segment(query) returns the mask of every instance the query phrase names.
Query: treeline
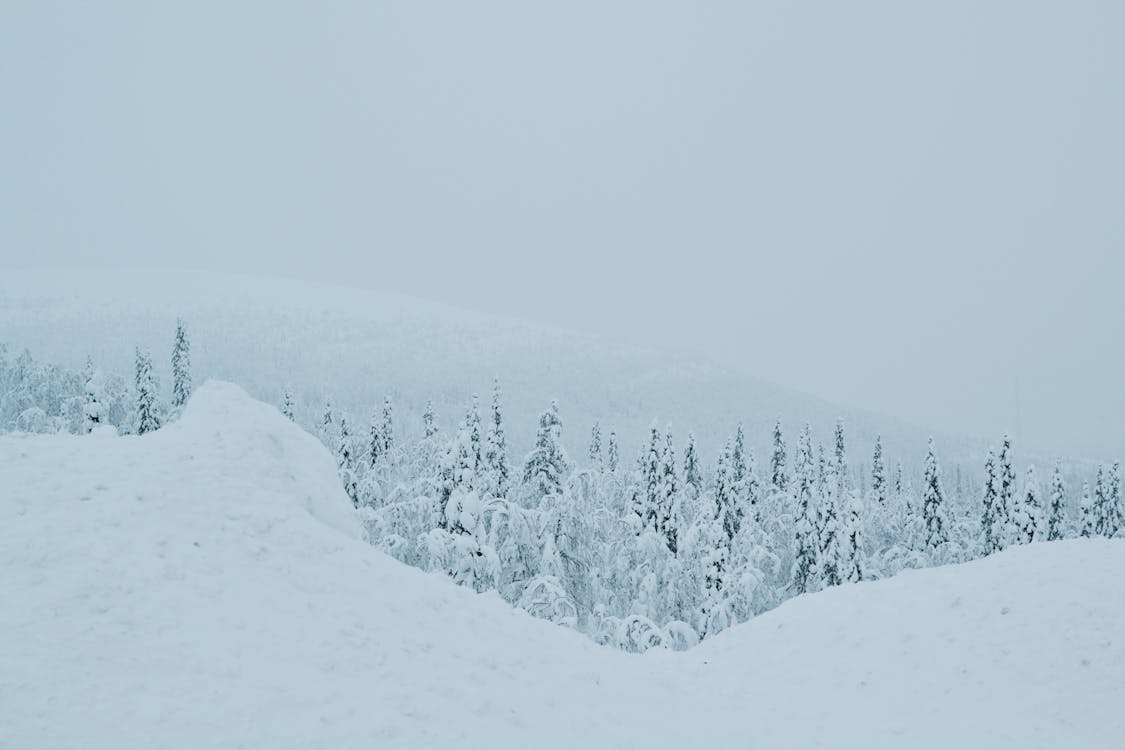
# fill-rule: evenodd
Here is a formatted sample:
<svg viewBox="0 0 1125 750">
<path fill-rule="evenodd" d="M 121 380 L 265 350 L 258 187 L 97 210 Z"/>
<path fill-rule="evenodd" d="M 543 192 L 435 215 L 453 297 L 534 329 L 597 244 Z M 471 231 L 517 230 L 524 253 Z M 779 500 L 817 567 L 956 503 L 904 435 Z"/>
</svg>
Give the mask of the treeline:
<svg viewBox="0 0 1125 750">
<path fill-rule="evenodd" d="M 603 643 L 631 651 L 686 647 L 798 594 L 847 583 L 888 577 L 903 569 L 967 561 L 1017 544 L 1079 536 L 1125 536 L 1120 464 L 1103 467 L 1075 493 L 1057 463 L 1044 485 L 1031 465 L 1017 478 L 1011 440 L 1006 436 L 985 458 L 983 487 L 948 490 L 933 439 L 924 458 L 918 489 L 900 461 L 891 469 L 880 438 L 862 472 L 850 464 L 844 423 L 838 422 L 829 448 L 814 443 L 810 426 L 804 424 L 790 447 L 781 420 L 774 425 L 770 454 L 760 464 L 740 427 L 706 466 L 690 433 L 679 443 L 669 428 L 652 424 L 639 457 L 623 461 L 615 434 L 594 423 L 584 455 L 576 461 L 563 449 L 560 407 L 554 402 L 540 415 L 534 447 L 519 461 L 513 460 L 507 440 L 500 385 L 496 381 L 487 407 L 474 395 L 457 426 L 442 430 L 429 404 L 422 415 L 421 435 L 402 435 L 390 398 L 383 399 L 364 428 L 328 402 L 317 425 L 307 425 L 335 454 L 342 486 L 364 520 L 371 543 L 407 564 L 442 573 L 477 591 L 491 591 L 536 616 L 581 630 Z M 171 349 L 171 401 L 164 403 L 150 353 L 137 348 L 132 383 L 88 364 L 81 373 L 35 363 L 26 352 L 13 359 L 0 346 L 0 426 L 29 432 L 90 432 L 111 426 L 120 433 L 146 434 L 176 416 L 191 394 L 190 344 L 183 322 L 178 320 Z M 294 395 L 287 389 L 281 400 L 282 413 L 295 420 Z"/>
</svg>

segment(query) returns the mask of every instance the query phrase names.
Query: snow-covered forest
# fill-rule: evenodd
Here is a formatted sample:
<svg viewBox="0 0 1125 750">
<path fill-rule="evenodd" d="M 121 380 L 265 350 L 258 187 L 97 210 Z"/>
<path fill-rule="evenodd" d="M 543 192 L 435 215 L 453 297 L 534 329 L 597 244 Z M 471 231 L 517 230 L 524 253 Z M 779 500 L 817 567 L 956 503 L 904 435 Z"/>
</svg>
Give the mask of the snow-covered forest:
<svg viewBox="0 0 1125 750">
<path fill-rule="evenodd" d="M 777 418 L 768 455 L 756 456 L 740 426 L 716 456 L 701 456 L 692 433 L 677 434 L 654 421 L 638 455 L 622 455 L 612 424 L 568 425 L 562 403 L 543 404 L 533 446 L 510 446 L 500 377 L 483 399 L 471 396 L 460 419 L 442 425 L 431 407 L 420 416 L 421 433 L 408 432 L 389 397 L 361 418 L 335 408 L 329 392 L 319 419 L 303 426 L 334 452 L 342 485 L 360 514 L 371 544 L 410 565 L 447 574 L 459 584 L 481 592 L 491 591 L 537 617 L 580 630 L 601 643 L 636 653 L 654 648 L 682 649 L 803 593 L 864 580 L 886 578 L 902 570 L 971 560 L 1014 545 L 1073 537 L 1125 535 L 1120 464 L 1098 466 L 1091 477 L 1061 461 L 1043 471 L 1030 464 L 1020 468 L 1011 439 L 1005 435 L 983 461 L 982 482 L 965 481 L 960 468 L 947 472 L 933 439 L 925 456 L 891 458 L 895 449 L 876 438 L 872 456 L 850 455 L 845 422 L 837 422 L 830 446 L 815 442 L 809 425 L 790 426 Z M 137 348 L 133 374 L 105 373 L 92 361 L 79 373 L 0 348 L 0 423 L 6 431 L 87 433 L 112 428 L 122 434 L 145 434 L 176 418 L 192 393 L 191 343 L 185 324 L 178 322 L 165 358 Z M 585 432 L 588 449 L 570 456 L 562 443 L 563 428 Z M 292 392 L 278 393 L 278 406 L 289 419 L 297 419 Z M 161 389 L 161 370 L 171 388 Z"/>
</svg>

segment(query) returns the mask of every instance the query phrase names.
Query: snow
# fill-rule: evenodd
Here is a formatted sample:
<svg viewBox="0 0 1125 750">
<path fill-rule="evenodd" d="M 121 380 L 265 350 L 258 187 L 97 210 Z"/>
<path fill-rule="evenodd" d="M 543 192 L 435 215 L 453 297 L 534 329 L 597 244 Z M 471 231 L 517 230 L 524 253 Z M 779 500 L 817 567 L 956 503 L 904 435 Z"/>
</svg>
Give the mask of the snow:
<svg viewBox="0 0 1125 750">
<path fill-rule="evenodd" d="M 1118 748 L 1125 731 L 1125 576 L 1125 543 L 1085 539 L 1023 546 L 965 565 L 906 573 L 887 581 L 841 587 L 796 599 L 685 653 L 626 654 L 600 648 L 581 635 L 511 609 L 494 595 L 479 595 L 398 563 L 368 546 L 327 450 L 269 406 L 254 401 L 235 386 L 210 381 L 196 392 L 179 421 L 145 437 L 111 435 L 0 436 L 0 748 L 531 748 L 852 747 L 875 748 Z"/>
</svg>

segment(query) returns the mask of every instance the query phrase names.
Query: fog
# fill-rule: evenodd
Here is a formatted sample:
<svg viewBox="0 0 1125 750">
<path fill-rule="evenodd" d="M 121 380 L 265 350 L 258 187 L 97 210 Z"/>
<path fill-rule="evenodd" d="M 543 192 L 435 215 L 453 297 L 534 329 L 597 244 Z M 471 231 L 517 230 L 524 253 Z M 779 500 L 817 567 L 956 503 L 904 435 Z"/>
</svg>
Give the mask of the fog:
<svg viewBox="0 0 1125 750">
<path fill-rule="evenodd" d="M 948 431 L 991 437 L 1008 428 L 1035 449 L 1125 457 L 1125 259 L 1125 3 L 969 2 L 660 3 L 382 2 L 0 3 L 0 266 L 166 265 L 272 274 L 402 292 L 476 309 L 699 352 L 787 386 Z"/>
</svg>

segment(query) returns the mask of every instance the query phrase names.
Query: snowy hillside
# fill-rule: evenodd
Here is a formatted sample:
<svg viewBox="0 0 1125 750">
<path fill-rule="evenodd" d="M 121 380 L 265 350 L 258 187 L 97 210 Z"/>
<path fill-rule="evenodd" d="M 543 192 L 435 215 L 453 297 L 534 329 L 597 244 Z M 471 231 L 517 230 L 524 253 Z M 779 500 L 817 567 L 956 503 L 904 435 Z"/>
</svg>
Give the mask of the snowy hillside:
<svg viewBox="0 0 1125 750">
<path fill-rule="evenodd" d="M 0 445 L 0 748 L 520 748 L 856 747 L 871 748 L 1117 748 L 1125 731 L 1125 637 L 1125 577 L 1125 542 L 1088 540 L 1022 546 L 966 565 L 906 573 L 885 582 L 844 586 L 797 599 L 684 653 L 625 654 L 598 647 L 579 634 L 529 617 L 490 594 L 479 595 L 396 562 L 366 545 L 331 458 L 316 440 L 234 386 L 211 382 L 198 390 L 180 421 L 143 437 L 5 435 Z"/>
<path fill-rule="evenodd" d="M 902 460 L 908 468 L 919 464 L 925 453 L 927 432 L 891 418 L 840 407 L 708 362 L 683 349 L 692 343 L 671 341 L 664 351 L 558 330 L 388 294 L 269 278 L 183 272 L 118 271 L 12 271 L 0 276 L 0 342 L 14 349 L 28 347 L 35 357 L 79 369 L 89 355 L 99 367 L 131 376 L 135 345 L 151 350 L 166 387 L 171 338 L 177 316 L 185 316 L 191 333 L 196 378 L 217 377 L 244 385 L 255 397 L 277 404 L 286 385 L 294 386 L 300 422 L 316 423 L 329 397 L 362 425 L 386 394 L 393 398 L 407 428 L 418 434 L 425 401 L 433 399 L 441 425 L 450 430 L 463 415 L 472 393 L 486 394 L 497 375 L 505 389 L 512 443 L 518 456 L 530 448 L 538 415 L 553 397 L 561 401 L 565 441 L 574 455 L 583 453 L 594 420 L 617 432 L 625 457 L 631 462 L 654 418 L 672 425 L 680 439 L 692 429 L 709 464 L 741 421 L 751 445 L 764 457 L 775 418 L 782 417 L 793 435 L 806 420 L 812 422 L 815 438 L 827 442 L 837 418 L 846 418 L 855 455 L 869 458 L 875 433 L 882 433 L 892 461 Z M 975 441 L 941 438 L 946 463 L 977 472 L 983 459 L 983 446 Z M 736 341 L 731 346 L 754 348 L 753 341 Z"/>
</svg>

